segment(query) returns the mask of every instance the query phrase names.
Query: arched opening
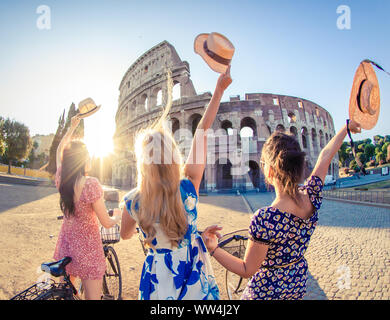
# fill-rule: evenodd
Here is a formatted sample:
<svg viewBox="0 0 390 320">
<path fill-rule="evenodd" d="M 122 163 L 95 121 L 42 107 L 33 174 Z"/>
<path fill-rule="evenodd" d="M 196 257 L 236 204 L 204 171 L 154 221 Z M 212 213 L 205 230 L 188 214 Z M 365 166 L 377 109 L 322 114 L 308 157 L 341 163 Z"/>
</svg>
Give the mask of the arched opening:
<svg viewBox="0 0 390 320">
<path fill-rule="evenodd" d="M 308 131 L 306 127 L 303 127 L 301 131 L 302 139 L 302 145 L 304 149 L 307 149 L 308 147 Z"/>
<path fill-rule="evenodd" d="M 176 118 L 171 118 L 172 132 L 173 136 L 174 135 L 176 131 L 180 129 L 180 123 L 178 119 Z"/>
<path fill-rule="evenodd" d="M 172 89 L 172 101 L 177 100 L 181 98 L 181 90 L 180 83 L 176 81 L 174 81 L 174 85 Z"/>
<path fill-rule="evenodd" d="M 323 148 L 324 146 L 324 136 L 322 130 L 319 131 L 320 144 L 320 148 Z"/>
<path fill-rule="evenodd" d="M 140 109 L 141 113 L 143 111 L 148 111 L 148 98 L 146 94 L 144 94 L 141 96 L 140 103 Z"/>
<path fill-rule="evenodd" d="M 295 123 L 296 121 L 296 115 L 294 113 L 290 112 L 289 114 L 288 112 L 288 119 L 289 123 Z"/>
<path fill-rule="evenodd" d="M 257 135 L 256 125 L 256 121 L 252 118 L 250 117 L 246 117 L 242 119 L 240 125 L 240 136 L 241 138 L 245 138 L 256 137 Z"/>
<path fill-rule="evenodd" d="M 189 121 L 191 128 L 192 135 L 194 135 L 198 125 L 202 117 L 200 114 L 194 114 L 190 117 Z"/>
<path fill-rule="evenodd" d="M 293 126 L 291 126 L 290 129 L 290 133 L 292 134 L 297 138 L 298 135 L 297 128 Z"/>
<path fill-rule="evenodd" d="M 155 88 L 153 91 L 153 99 L 155 99 L 155 103 L 154 107 L 157 106 L 159 106 L 163 104 L 163 100 L 162 89 L 160 88 Z"/>
<path fill-rule="evenodd" d="M 282 124 L 278 124 L 276 127 L 275 131 L 280 132 L 285 132 L 285 128 Z"/>
<path fill-rule="evenodd" d="M 325 140 L 327 144 L 329 140 L 327 132 L 325 135 Z"/>
<path fill-rule="evenodd" d="M 248 174 L 250 178 L 254 188 L 260 188 L 260 169 L 258 164 L 256 161 L 250 160 L 249 163 L 249 169 Z"/>
<path fill-rule="evenodd" d="M 218 159 L 216 166 L 217 166 L 216 175 L 216 185 L 217 189 L 221 190 L 228 189 L 232 189 L 233 185 L 233 183 L 231 171 L 232 165 L 230 161 L 228 159 L 224 158 L 225 159 Z"/>
<path fill-rule="evenodd" d="M 221 128 L 225 130 L 228 136 L 233 135 L 233 127 L 232 123 L 228 120 L 224 120 L 221 124 Z"/>
<path fill-rule="evenodd" d="M 318 154 L 319 153 L 318 150 L 317 138 L 317 134 L 314 128 L 312 128 L 312 140 L 313 150 L 315 154 Z"/>
</svg>

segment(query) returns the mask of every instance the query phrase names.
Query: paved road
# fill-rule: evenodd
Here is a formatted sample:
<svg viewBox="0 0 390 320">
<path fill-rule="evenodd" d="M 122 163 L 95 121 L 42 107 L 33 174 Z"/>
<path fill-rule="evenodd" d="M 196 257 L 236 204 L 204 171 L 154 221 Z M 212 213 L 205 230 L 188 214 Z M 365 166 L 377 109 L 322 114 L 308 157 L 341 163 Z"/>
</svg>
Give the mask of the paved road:
<svg viewBox="0 0 390 320">
<path fill-rule="evenodd" d="M 319 220 L 318 225 L 312 237 L 306 256 L 309 266 L 308 292 L 305 298 L 309 300 L 314 299 L 381 299 L 386 300 L 390 299 L 390 209 L 350 204 L 328 200 L 324 200 L 323 205 L 319 213 Z M 272 202 L 274 194 L 270 193 L 245 195 L 252 207 L 257 208 L 268 205 Z"/>
</svg>

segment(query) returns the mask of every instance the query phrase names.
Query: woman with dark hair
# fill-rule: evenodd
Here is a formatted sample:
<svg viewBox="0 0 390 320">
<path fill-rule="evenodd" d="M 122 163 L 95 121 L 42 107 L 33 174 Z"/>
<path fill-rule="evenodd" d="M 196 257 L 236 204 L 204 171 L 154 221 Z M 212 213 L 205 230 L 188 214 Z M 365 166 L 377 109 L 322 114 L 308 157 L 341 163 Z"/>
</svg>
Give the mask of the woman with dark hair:
<svg viewBox="0 0 390 320">
<path fill-rule="evenodd" d="M 60 194 L 60 205 L 64 218 L 53 258 L 58 261 L 66 256 L 72 257 L 72 262 L 65 267 L 73 282 L 76 277 L 80 278 L 85 289 L 85 299 L 90 300 L 100 299 L 102 292 L 102 280 L 106 266 L 99 228 L 98 219 L 104 228 L 110 228 L 120 221 L 120 209 L 115 209 L 113 218 L 109 217 L 103 198 L 103 190 L 97 178 L 87 176 L 90 166 L 90 159 L 88 151 L 84 143 L 80 141 L 71 141 L 73 134 L 81 119 L 76 115 L 71 120 L 70 130 L 64 136 L 57 149 L 57 161 L 56 184 Z"/>
<path fill-rule="evenodd" d="M 304 256 L 318 220 L 318 214 L 322 201 L 322 194 L 323 183 L 331 161 L 341 146 L 347 134 L 347 124 L 333 137 L 321 152 L 314 169 L 304 185 L 298 186 L 303 179 L 305 164 L 305 155 L 294 136 L 278 132 L 273 133 L 264 144 L 260 161 L 267 183 L 272 185 L 275 189 L 276 197 L 271 206 L 261 208 L 253 215 L 249 230 L 249 238 L 244 259 L 240 259 L 219 248 L 218 243 L 219 231 L 223 228 L 216 226 L 210 226 L 203 232 L 207 248 L 220 264 L 230 271 L 235 273 L 245 278 L 250 278 L 241 298 L 250 300 L 277 299 L 302 299 L 306 291 L 307 272 L 308 266 Z M 361 132 L 360 125 L 353 121 L 349 121 L 349 128 L 352 133 Z"/>
</svg>

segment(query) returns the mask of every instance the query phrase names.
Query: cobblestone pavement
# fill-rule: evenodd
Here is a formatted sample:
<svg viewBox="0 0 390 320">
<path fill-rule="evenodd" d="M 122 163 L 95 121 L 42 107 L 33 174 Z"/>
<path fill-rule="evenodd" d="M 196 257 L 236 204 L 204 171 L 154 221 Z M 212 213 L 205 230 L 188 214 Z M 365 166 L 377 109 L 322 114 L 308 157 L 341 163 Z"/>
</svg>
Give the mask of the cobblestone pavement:
<svg viewBox="0 0 390 320">
<path fill-rule="evenodd" d="M 319 220 L 318 225 L 311 239 L 308 250 L 305 256 L 309 265 L 309 272 L 308 289 L 305 299 L 309 300 L 314 299 L 335 299 L 352 300 L 359 299 L 370 300 L 377 299 L 386 300 L 390 299 L 390 213 L 389 209 L 324 200 L 323 205 L 319 213 Z M 274 194 L 266 193 L 267 194 L 245 195 L 247 199 L 253 208 L 258 208 L 271 204 Z"/>
</svg>

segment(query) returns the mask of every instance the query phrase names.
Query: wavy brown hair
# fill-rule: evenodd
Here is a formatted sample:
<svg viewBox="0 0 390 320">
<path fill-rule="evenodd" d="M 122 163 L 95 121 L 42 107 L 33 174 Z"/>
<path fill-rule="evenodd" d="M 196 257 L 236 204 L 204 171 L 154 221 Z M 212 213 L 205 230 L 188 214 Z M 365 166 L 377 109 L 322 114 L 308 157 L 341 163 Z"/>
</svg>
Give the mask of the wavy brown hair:
<svg viewBox="0 0 390 320">
<path fill-rule="evenodd" d="M 268 139 L 264 145 L 262 151 L 260 162 L 269 166 L 273 169 L 274 179 L 278 181 L 282 191 L 286 193 L 298 204 L 298 185 L 303 179 L 305 164 L 305 153 L 301 149 L 299 143 L 294 136 L 280 132 L 274 132 Z M 271 183 L 266 178 L 267 183 Z"/>
<path fill-rule="evenodd" d="M 63 156 L 61 166 L 61 172 L 59 189 L 60 197 L 60 207 L 66 218 L 74 216 L 75 207 L 74 200 L 74 188 L 77 178 L 81 176 L 85 176 L 86 174 L 85 170 L 87 162 L 89 161 L 89 154 L 85 144 L 80 141 L 72 141 L 63 149 Z"/>
<path fill-rule="evenodd" d="M 155 223 L 159 223 L 163 231 L 171 242 L 172 246 L 177 246 L 179 241 L 183 239 L 186 232 L 188 224 L 187 217 L 181 197 L 180 188 L 180 181 L 183 176 L 183 168 L 181 154 L 179 149 L 172 135 L 167 122 L 167 117 L 172 104 L 172 89 L 173 85 L 170 72 L 168 70 L 168 101 L 161 117 L 150 127 L 138 133 L 134 149 L 137 160 L 137 191 L 132 204 L 132 210 L 135 210 L 135 203 L 138 203 L 138 212 L 139 224 L 147 236 L 144 242 L 153 248 L 152 242 L 156 235 Z"/>
</svg>

